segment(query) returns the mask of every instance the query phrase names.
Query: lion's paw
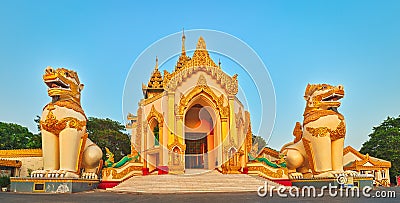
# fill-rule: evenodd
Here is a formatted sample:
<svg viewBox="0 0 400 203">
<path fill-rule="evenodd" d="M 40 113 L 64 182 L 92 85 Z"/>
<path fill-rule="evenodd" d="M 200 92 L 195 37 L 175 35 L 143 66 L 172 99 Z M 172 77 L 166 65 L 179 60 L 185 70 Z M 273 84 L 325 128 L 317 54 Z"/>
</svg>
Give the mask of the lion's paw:
<svg viewBox="0 0 400 203">
<path fill-rule="evenodd" d="M 79 175 L 73 172 L 64 171 L 64 173 L 63 177 L 68 178 L 79 178 Z"/>
<path fill-rule="evenodd" d="M 49 172 L 45 170 L 34 170 L 36 171 L 32 171 L 30 177 L 35 178 L 42 178 L 47 176 L 45 175 Z"/>
<path fill-rule="evenodd" d="M 88 179 L 98 179 L 98 177 L 96 173 L 90 172 L 86 172 L 82 173 L 82 174 L 81 178 Z"/>
<path fill-rule="evenodd" d="M 50 170 L 52 171 L 48 171 L 45 177 L 50 178 L 56 178 L 57 170 Z"/>
<path fill-rule="evenodd" d="M 294 172 L 289 174 L 289 179 L 302 179 L 303 178 L 303 174 L 298 172 Z"/>
</svg>

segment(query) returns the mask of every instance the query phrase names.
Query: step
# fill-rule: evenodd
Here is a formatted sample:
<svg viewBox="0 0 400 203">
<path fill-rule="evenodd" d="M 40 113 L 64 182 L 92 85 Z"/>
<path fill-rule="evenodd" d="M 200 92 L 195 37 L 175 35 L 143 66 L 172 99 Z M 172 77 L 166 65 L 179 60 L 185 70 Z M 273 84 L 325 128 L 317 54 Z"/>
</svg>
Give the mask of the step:
<svg viewBox="0 0 400 203">
<path fill-rule="evenodd" d="M 267 180 L 254 177 L 244 174 L 222 174 L 215 170 L 210 171 L 206 171 L 194 171 L 189 175 L 170 175 L 172 174 L 162 175 L 134 176 L 113 188 L 109 188 L 106 190 L 117 192 L 151 193 L 175 193 L 208 192 L 243 192 L 256 191 L 259 187 L 264 185 L 265 181 L 268 182 L 268 186 L 280 186 L 280 184 Z M 196 170 L 195 168 L 190 170 Z"/>
</svg>

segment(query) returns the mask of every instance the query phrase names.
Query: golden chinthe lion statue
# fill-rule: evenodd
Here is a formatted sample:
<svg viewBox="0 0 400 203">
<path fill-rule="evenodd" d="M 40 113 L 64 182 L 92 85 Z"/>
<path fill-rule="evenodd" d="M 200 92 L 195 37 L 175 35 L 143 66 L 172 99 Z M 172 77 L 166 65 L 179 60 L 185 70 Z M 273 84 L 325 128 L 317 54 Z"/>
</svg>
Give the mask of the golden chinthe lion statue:
<svg viewBox="0 0 400 203">
<path fill-rule="evenodd" d="M 86 125 L 87 119 L 80 103 L 81 95 L 84 85 L 80 83 L 77 73 L 73 71 L 62 68 L 55 69 L 47 67 L 43 76 L 44 83 L 48 86 L 48 94 L 53 100 L 44 107 L 40 122 L 42 138 L 43 166 L 43 170 L 33 171 L 31 177 L 74 178 L 80 178 L 97 179 L 101 164 L 102 152 L 100 148 L 89 139 L 86 130 Z"/>
<path fill-rule="evenodd" d="M 293 132 L 295 140 L 283 146 L 280 152 L 285 158 L 290 178 L 333 177 L 344 173 L 348 175 L 356 175 L 351 171 L 343 172 L 343 154 L 344 140 L 346 132 L 345 118 L 337 111 L 341 104 L 339 100 L 344 97 L 344 89 L 342 85 L 337 86 L 333 86 L 326 84 L 308 84 L 304 97 L 306 101 L 303 124 L 297 122 Z"/>
</svg>

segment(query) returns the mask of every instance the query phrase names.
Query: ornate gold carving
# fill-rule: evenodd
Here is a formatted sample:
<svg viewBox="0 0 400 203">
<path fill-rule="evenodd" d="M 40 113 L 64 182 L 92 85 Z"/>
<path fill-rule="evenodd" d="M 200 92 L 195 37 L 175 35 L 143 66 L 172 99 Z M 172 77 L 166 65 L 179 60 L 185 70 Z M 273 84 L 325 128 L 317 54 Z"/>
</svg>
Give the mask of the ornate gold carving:
<svg viewBox="0 0 400 203">
<path fill-rule="evenodd" d="M 179 103 L 178 110 L 178 115 L 183 115 L 185 110 L 188 106 L 188 103 L 196 96 L 203 93 L 206 96 L 215 104 L 221 115 L 221 117 L 223 117 L 227 118 L 229 115 L 229 104 L 226 106 L 224 106 L 224 96 L 221 94 L 219 98 L 211 89 L 211 88 L 206 85 L 198 85 L 191 91 L 187 94 L 187 96 L 182 95 Z"/>
<path fill-rule="evenodd" d="M 246 130 L 247 130 L 246 137 L 246 142 L 245 144 L 247 153 L 248 152 L 250 152 L 252 148 L 252 130 L 250 117 L 250 113 L 247 111 L 245 111 L 245 117 L 246 121 L 245 121 L 247 125 L 248 126 Z"/>
<path fill-rule="evenodd" d="M 174 135 L 174 142 L 167 146 L 169 151 L 172 151 L 173 148 L 177 146 L 181 151 L 183 153 L 184 150 L 185 152 L 186 148 L 186 144 L 182 144 L 180 143 L 177 135 Z"/>
<path fill-rule="evenodd" d="M 131 173 L 129 172 L 137 171 L 141 173 L 141 171 L 143 167 L 141 166 L 137 166 L 133 165 L 126 168 L 120 172 L 116 171 L 118 170 L 114 168 L 106 168 L 102 170 L 102 176 L 105 177 L 112 177 L 112 179 L 119 179 L 126 178 L 127 174 Z"/>
<path fill-rule="evenodd" d="M 168 144 L 169 155 L 169 159 L 168 163 L 169 169 L 171 173 L 183 173 L 184 169 L 184 156 L 183 158 L 186 149 L 186 145 L 180 143 L 177 135 L 174 135 L 174 142 L 169 145 Z"/>
<path fill-rule="evenodd" d="M 239 107 L 239 111 L 238 112 L 235 116 L 235 120 L 237 128 L 239 125 L 240 127 L 241 122 L 243 124 L 244 122 L 242 109 L 243 108 Z"/>
<path fill-rule="evenodd" d="M 0 159 L 0 166 L 11 167 L 20 168 L 22 166 L 22 162 L 18 160 L 14 160 Z"/>
<path fill-rule="evenodd" d="M 249 166 L 248 169 L 250 171 L 256 171 L 260 172 L 267 177 L 278 178 L 282 178 L 285 173 L 286 172 L 282 169 L 279 169 L 275 172 L 270 170 L 267 168 L 263 166 Z"/>
<path fill-rule="evenodd" d="M 228 94 L 232 95 L 236 95 L 238 91 L 238 85 L 237 74 L 232 77 L 231 77 L 225 73 L 220 69 L 212 67 L 196 66 L 192 67 L 190 67 L 173 72 L 170 74 L 164 75 L 163 87 L 168 91 L 175 91 L 178 85 L 184 80 L 192 74 L 199 71 L 203 71 L 205 72 L 220 83 L 222 87 L 224 87 Z"/>
<path fill-rule="evenodd" d="M 302 138 L 303 144 L 304 147 L 308 158 L 309 166 L 313 174 L 318 174 L 315 170 L 315 160 L 313 154 L 312 145 L 311 147 L 311 142 L 308 140 L 304 138 Z"/>
<path fill-rule="evenodd" d="M 326 137 L 324 136 L 328 135 L 329 131 L 328 127 L 320 127 L 316 128 L 308 127 L 305 129 L 313 135 L 311 136 L 318 137 Z"/>
<path fill-rule="evenodd" d="M 224 142 L 225 146 L 224 145 L 223 150 L 227 155 L 228 157 L 232 148 L 233 150 L 234 148 L 235 153 L 239 147 L 238 146 L 233 139 L 232 137 L 231 139 L 230 135 L 225 143 Z"/>
<path fill-rule="evenodd" d="M 150 121 L 153 117 L 156 118 L 157 121 L 161 129 L 162 125 L 163 127 L 164 120 L 163 115 L 155 109 L 154 105 L 153 104 L 150 112 L 147 117 L 147 122 L 149 123 Z"/>
<path fill-rule="evenodd" d="M 199 77 L 198 82 L 197 80 L 197 85 L 198 85 L 202 86 L 200 85 L 205 86 L 207 85 L 207 81 L 203 74 L 202 73 Z"/>
<path fill-rule="evenodd" d="M 226 90 L 230 95 L 236 95 L 238 91 L 238 87 L 237 74 L 231 77 L 222 71 L 220 67 L 216 65 L 210 57 L 205 44 L 204 40 L 201 36 L 198 42 L 197 47 L 191 59 L 185 55 L 181 55 L 175 68 L 175 71 L 171 73 L 164 71 L 164 75 L 163 86 L 165 90 L 170 91 L 174 91 L 181 82 L 192 74 L 198 71 L 204 71 L 206 72 L 220 83 Z"/>
<path fill-rule="evenodd" d="M 236 74 L 232 76 L 231 81 L 228 81 L 226 84 L 226 88 L 229 95 L 236 95 L 238 91 L 238 79 L 237 81 L 238 74 Z"/>
<path fill-rule="evenodd" d="M 175 115 L 179 115 L 179 108 L 178 104 L 175 103 L 174 106 L 174 111 Z M 183 119 L 183 116 L 181 116 L 181 119 Z"/>
<path fill-rule="evenodd" d="M 293 134 L 295 137 L 294 143 L 296 143 L 301 140 L 303 132 L 302 131 L 302 127 L 300 123 L 301 122 L 296 122 L 295 129 L 294 127 Z"/>
<path fill-rule="evenodd" d="M 49 111 L 45 120 L 46 121 L 40 121 L 41 128 L 58 136 L 60 132 L 66 128 L 67 126 L 70 128 L 74 128 L 80 131 L 86 126 L 86 121 L 81 121 L 75 118 L 71 117 L 66 117 L 60 120 L 57 120 L 57 119 L 52 112 L 53 111 Z"/>
<path fill-rule="evenodd" d="M 143 112 L 141 107 L 139 107 L 137 111 L 137 123 L 136 134 L 135 143 L 132 143 L 132 148 L 135 148 L 140 151 L 141 149 L 141 139 L 143 135 L 142 136 L 143 129 L 143 125 L 142 121 L 143 117 Z"/>
<path fill-rule="evenodd" d="M 338 125 L 335 130 L 332 130 L 327 127 L 321 127 L 315 128 L 309 127 L 305 128 L 313 135 L 311 136 L 319 137 L 323 137 L 329 134 L 332 141 L 339 139 L 344 137 L 346 132 L 345 124 L 344 123 L 342 119 L 341 121 Z"/>
<path fill-rule="evenodd" d="M 309 123 L 317 120 L 322 117 L 330 115 L 336 115 L 338 116 L 340 120 L 344 120 L 344 116 L 342 114 L 329 110 L 312 110 L 314 111 L 310 111 L 305 114 L 304 118 L 303 125 L 305 125 Z"/>
<path fill-rule="evenodd" d="M 13 150 L 0 150 L 0 157 L 3 158 L 11 158 L 28 157 L 42 157 L 42 149 L 17 149 Z"/>
<path fill-rule="evenodd" d="M 53 102 L 50 103 L 46 105 L 43 109 L 43 110 L 47 108 L 50 111 L 55 109 L 54 106 L 55 105 L 60 107 L 64 107 L 70 109 L 71 109 L 79 113 L 80 113 L 86 117 L 84 112 L 82 108 L 78 103 L 71 101 L 65 100 L 61 100 L 63 101 L 57 101 L 53 103 Z"/>
<path fill-rule="evenodd" d="M 268 147 L 264 147 L 261 151 L 257 156 L 257 158 L 262 158 L 268 156 L 269 156 L 273 157 L 277 159 L 281 158 L 279 156 L 279 151 L 277 151 L 273 149 Z"/>
<path fill-rule="evenodd" d="M 156 56 L 156 64 L 154 70 L 150 79 L 148 83 L 148 88 L 157 89 L 162 89 L 163 87 L 163 78 L 160 71 L 158 69 L 158 59 Z"/>
<path fill-rule="evenodd" d="M 210 57 L 208 52 L 206 49 L 206 44 L 203 38 L 204 37 L 200 37 L 197 44 L 196 49 L 193 55 L 191 60 L 188 61 L 184 64 L 183 69 L 188 67 L 199 66 L 205 66 L 218 68 L 218 67 L 215 63 Z"/>
<path fill-rule="evenodd" d="M 157 94 L 149 98 L 143 100 L 143 105 L 147 105 L 163 97 L 163 95 L 164 94 L 160 93 L 158 94 Z"/>
<path fill-rule="evenodd" d="M 224 174 L 239 174 L 240 172 L 241 166 L 239 165 L 231 165 L 233 161 L 233 158 L 232 158 L 230 159 L 229 160 L 229 161 L 221 165 L 223 175 Z"/>
<path fill-rule="evenodd" d="M 346 131 L 345 123 L 344 123 L 342 119 L 341 121 L 335 130 L 329 130 L 330 134 L 331 140 L 334 141 L 338 139 L 343 138 L 345 137 Z"/>
</svg>

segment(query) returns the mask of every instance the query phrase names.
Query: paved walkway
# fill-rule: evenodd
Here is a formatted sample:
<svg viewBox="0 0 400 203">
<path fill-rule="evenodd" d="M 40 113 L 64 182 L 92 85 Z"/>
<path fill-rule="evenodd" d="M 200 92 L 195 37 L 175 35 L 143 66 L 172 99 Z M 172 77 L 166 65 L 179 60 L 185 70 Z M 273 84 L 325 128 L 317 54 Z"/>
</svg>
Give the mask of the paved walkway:
<svg viewBox="0 0 400 203">
<path fill-rule="evenodd" d="M 86 203 L 118 203 L 147 202 L 151 203 L 156 202 L 170 203 L 188 202 L 192 203 L 203 202 L 212 203 L 210 202 L 224 203 L 263 202 L 276 202 L 280 203 L 297 202 L 313 202 L 317 203 L 324 202 L 334 203 L 351 202 L 363 203 L 374 202 L 385 203 L 400 202 L 400 187 L 390 188 L 379 188 L 379 190 L 396 190 L 396 198 L 367 198 L 362 196 L 360 197 L 330 197 L 327 192 L 323 197 L 318 197 L 282 198 L 275 194 L 273 197 L 259 197 L 256 192 L 236 193 L 202 193 L 180 194 L 136 194 L 126 193 L 104 192 L 101 190 L 79 193 L 67 194 L 23 194 L 7 192 L 0 192 L 0 203 L 19 203 L 23 202 L 28 203 L 57 203 L 61 202 L 70 203 L 75 203 L 79 202 Z"/>
</svg>

